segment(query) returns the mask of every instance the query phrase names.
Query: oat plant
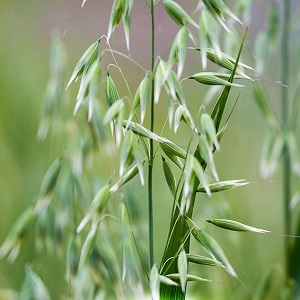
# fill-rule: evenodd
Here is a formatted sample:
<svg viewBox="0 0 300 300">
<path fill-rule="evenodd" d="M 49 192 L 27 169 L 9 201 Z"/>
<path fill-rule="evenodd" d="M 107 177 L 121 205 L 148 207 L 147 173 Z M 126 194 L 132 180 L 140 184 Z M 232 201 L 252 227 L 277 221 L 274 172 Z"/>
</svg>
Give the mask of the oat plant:
<svg viewBox="0 0 300 300">
<path fill-rule="evenodd" d="M 76 65 L 67 84 L 65 80 L 65 52 L 60 39 L 56 38 L 53 44 L 50 73 L 39 137 L 53 139 L 54 152 L 59 154 L 46 173 L 35 204 L 24 212 L 17 221 L 0 249 L 0 257 L 8 256 L 11 261 L 15 260 L 22 244 L 32 228 L 36 228 L 36 251 L 46 249 L 64 257 L 66 262 L 66 280 L 69 285 L 63 299 L 143 299 L 148 296 L 154 299 L 185 299 L 189 280 L 204 284 L 213 280 L 190 274 L 189 263 L 218 268 L 234 281 L 238 276 L 216 239 L 202 228 L 204 222 L 222 229 L 241 232 L 270 233 L 234 220 L 222 219 L 204 219 L 201 224 L 193 218 L 195 203 L 207 199 L 203 196 L 246 185 L 246 180 L 224 180 L 219 178 L 214 159 L 214 151 L 220 151 L 220 143 L 226 131 L 231 116 L 225 111 L 228 105 L 232 107 L 235 99 L 231 99 L 231 89 L 241 89 L 244 80 L 252 80 L 245 72 L 253 72 L 252 68 L 240 61 L 247 30 L 239 19 L 222 0 L 198 0 L 192 12 L 172 0 L 144 1 L 151 20 L 151 66 L 146 66 L 112 47 L 110 41 L 119 23 L 123 23 L 126 45 L 130 49 L 130 25 L 133 0 L 113 0 L 107 34 L 100 33 L 99 38 L 87 48 Z M 153 207 L 166 198 L 170 198 L 173 204 L 168 234 L 162 258 L 154 257 L 155 237 L 154 226 L 155 218 Z M 171 22 L 176 24 L 178 31 L 165 53 L 155 53 L 155 40 L 156 33 L 155 18 L 156 10 L 165 10 Z M 221 90 L 209 114 L 200 99 L 190 99 L 185 96 L 185 82 L 190 80 L 201 95 L 206 86 L 220 86 Z M 22 293 L 29 299 L 39 299 L 39 293 L 51 297 L 31 265 L 27 270 L 27 276 Z M 119 62 L 120 55 L 144 73 L 134 93 Z M 231 53 L 225 53 L 220 42 L 220 34 L 229 35 L 235 31 L 233 20 L 244 34 L 238 41 L 240 47 Z M 170 193 L 157 200 L 152 196 L 156 187 L 153 178 L 153 168 L 155 164 L 160 166 Z M 186 145 L 179 144 L 177 135 L 167 136 L 165 127 L 169 126 L 176 133 L 179 127 L 186 127 L 189 136 Z M 185 62 L 193 51 L 198 57 L 199 72 L 185 75 Z M 158 128 L 156 113 L 167 102 L 166 125 Z M 75 81 L 80 81 L 75 104 L 67 95 L 64 89 L 75 91 Z M 205 255 L 195 254 L 189 247 L 192 238 Z M 133 192 L 138 185 L 138 190 L 147 189 L 147 199 Z M 199 102 L 199 112 L 194 112 L 189 109 L 194 101 Z M 143 216 L 143 207 L 147 207 L 148 218 Z M 114 79 L 120 77 L 125 88 L 120 89 L 121 83 Z"/>
</svg>

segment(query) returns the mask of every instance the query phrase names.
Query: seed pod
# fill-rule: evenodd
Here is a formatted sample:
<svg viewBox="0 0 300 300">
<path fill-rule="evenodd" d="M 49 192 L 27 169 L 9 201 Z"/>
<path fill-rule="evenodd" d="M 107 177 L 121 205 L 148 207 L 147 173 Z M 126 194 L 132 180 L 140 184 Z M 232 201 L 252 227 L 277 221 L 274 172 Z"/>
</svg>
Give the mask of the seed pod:
<svg viewBox="0 0 300 300">
<path fill-rule="evenodd" d="M 125 165 L 129 157 L 131 156 L 132 152 L 133 141 L 134 139 L 133 132 L 131 131 L 127 131 L 123 140 L 121 148 L 120 161 L 120 170 L 119 172 L 121 177 L 124 173 L 125 169 Z"/>
<path fill-rule="evenodd" d="M 181 158 L 185 158 L 186 156 L 186 152 L 181 148 L 177 145 L 170 141 L 159 142 L 161 148 L 166 154 L 169 153 L 169 154 L 177 156 Z"/>
<path fill-rule="evenodd" d="M 68 242 L 66 256 L 66 269 L 67 267 L 66 276 L 67 280 L 73 280 L 76 275 L 78 267 L 80 254 L 80 240 L 79 235 L 75 234 L 73 236 L 72 234 Z"/>
<path fill-rule="evenodd" d="M 106 184 L 98 191 L 93 200 L 91 204 L 91 211 L 92 213 L 96 213 L 98 216 L 102 214 L 104 210 L 108 199 L 109 193 L 111 186 L 110 184 Z"/>
<path fill-rule="evenodd" d="M 68 89 L 69 85 L 75 80 L 75 82 L 78 78 L 83 72 L 86 66 L 87 65 L 91 65 L 96 58 L 97 58 L 98 52 L 98 47 L 101 40 L 101 38 L 100 38 L 87 49 L 78 62 L 72 74 L 69 82 L 66 89 Z"/>
<path fill-rule="evenodd" d="M 156 104 L 158 103 L 161 91 L 161 88 L 164 84 L 168 76 L 167 71 L 168 73 L 169 68 L 167 68 L 166 62 L 164 62 L 161 58 L 160 60 L 157 67 L 155 71 L 154 86 L 154 99 Z"/>
<path fill-rule="evenodd" d="M 178 257 L 177 263 L 178 267 L 179 277 L 182 291 L 184 292 L 186 287 L 187 277 L 188 274 L 187 273 L 188 265 L 186 253 L 184 250 L 185 249 L 182 249 Z"/>
<path fill-rule="evenodd" d="M 115 28 L 119 23 L 121 19 L 124 7 L 123 6 L 123 1 L 121 0 L 114 0 L 114 3 L 113 3 L 111 12 L 110 17 L 108 29 L 107 38 L 109 40 Z"/>
<path fill-rule="evenodd" d="M 155 140 L 159 140 L 160 138 L 159 136 L 147 129 L 143 126 L 135 122 L 124 120 L 123 123 L 123 127 L 125 127 L 131 130 L 136 134 L 140 136 L 149 138 Z"/>
<path fill-rule="evenodd" d="M 220 148 L 217 138 L 215 126 L 211 116 L 206 113 L 203 113 L 201 117 L 201 126 L 204 133 L 210 143 L 213 143 L 216 149 L 217 150 L 221 149 Z"/>
<path fill-rule="evenodd" d="M 109 107 L 115 102 L 120 99 L 120 97 L 117 89 L 115 84 L 108 71 L 107 70 L 107 75 L 105 79 L 104 89 L 107 106 L 108 107 Z"/>
<path fill-rule="evenodd" d="M 150 94 L 150 80 L 147 74 L 140 84 L 140 96 L 141 114 L 141 123 L 143 123 L 145 116 L 148 102 Z"/>
<path fill-rule="evenodd" d="M 54 189 L 61 170 L 62 163 L 60 159 L 56 159 L 51 165 L 47 171 L 43 179 L 40 190 L 40 196 L 42 197 L 47 195 L 51 193 Z"/>
<path fill-rule="evenodd" d="M 191 281 L 206 282 L 212 282 L 211 280 L 196 276 L 188 274 L 187 275 L 186 277 L 187 281 Z M 180 274 L 176 273 L 172 274 L 168 274 L 167 277 L 171 279 L 178 280 L 180 280 Z"/>
<path fill-rule="evenodd" d="M 83 245 L 81 250 L 79 264 L 78 269 L 81 270 L 89 256 L 91 252 L 95 242 L 97 231 L 97 227 L 98 227 L 97 223 L 94 223 L 93 222 L 92 227 Z"/>
<path fill-rule="evenodd" d="M 25 238 L 27 237 L 29 229 L 30 229 L 36 220 L 37 216 L 37 213 L 34 207 L 29 207 L 31 208 L 26 209 L 17 220 L 10 231 L 3 243 L 0 249 L 0 260 L 5 256 L 9 254 L 8 258 L 12 263 L 18 255 L 21 245 Z"/>
<path fill-rule="evenodd" d="M 185 103 L 185 98 L 183 90 L 182 85 L 178 78 L 173 70 L 171 70 L 170 77 L 171 78 L 168 78 L 169 85 L 172 80 L 172 87 L 174 90 L 174 91 L 176 98 L 181 105 L 186 106 Z"/>
<path fill-rule="evenodd" d="M 208 185 L 209 189 L 210 189 L 211 193 L 214 193 L 223 191 L 231 189 L 245 185 L 249 184 L 249 182 L 245 182 L 244 180 L 231 180 L 227 181 L 224 181 L 218 182 L 211 184 Z M 202 192 L 202 193 L 206 192 L 204 188 L 202 186 L 197 189 L 197 192 Z"/>
<path fill-rule="evenodd" d="M 101 65 L 99 64 L 92 76 L 89 87 L 88 102 L 88 121 L 91 122 L 95 107 L 99 106 L 98 105 L 97 101 L 100 84 L 100 80 L 102 71 L 101 69 Z"/>
<path fill-rule="evenodd" d="M 160 287 L 159 274 L 157 268 L 155 263 L 151 269 L 150 276 L 150 286 L 151 296 L 153 300 L 159 300 L 160 298 Z"/>
<path fill-rule="evenodd" d="M 179 126 L 180 121 L 182 120 L 192 129 L 196 128 L 195 127 L 195 125 L 191 115 L 187 108 L 181 105 L 179 105 L 175 112 L 174 123 L 174 132 L 176 133 L 177 130 Z"/>
<path fill-rule="evenodd" d="M 172 0 L 164 0 L 162 1 L 165 8 L 165 9 L 170 16 L 177 24 L 182 26 L 186 24 L 186 23 L 190 23 L 194 25 L 196 27 L 198 27 L 196 23 L 193 20 L 183 9 L 179 4 Z"/>
<path fill-rule="evenodd" d="M 175 196 L 176 190 L 176 182 L 174 174 L 173 174 L 169 164 L 168 163 L 162 155 L 163 167 L 163 169 L 166 181 L 169 188 L 173 196 Z"/>
<path fill-rule="evenodd" d="M 204 52 L 207 58 L 214 63 L 228 70 L 233 71 L 235 62 L 235 59 L 224 53 L 210 48 L 201 48 L 203 49 L 197 48 L 193 48 L 198 51 Z M 252 79 L 239 69 L 237 69 L 236 72 L 238 74 L 243 78 L 248 79 L 253 81 L 253 79 Z M 251 67 L 241 63 L 240 62 L 237 66 L 247 68 L 245 69 L 253 71 L 255 70 Z M 226 76 L 227 80 L 229 77 Z"/>
<path fill-rule="evenodd" d="M 163 283 L 167 285 L 174 286 L 179 286 L 179 284 L 166 276 L 162 275 L 159 275 L 159 280 L 162 284 Z"/>
<path fill-rule="evenodd" d="M 224 20 L 223 13 L 229 16 L 241 24 L 243 24 L 242 23 L 225 4 L 222 0 L 203 0 L 203 2 L 208 10 L 217 21 L 227 30 L 228 30 L 227 26 L 225 25 Z"/>
<path fill-rule="evenodd" d="M 213 157 L 213 150 L 211 146 L 209 144 L 206 137 L 204 135 L 200 135 L 199 138 L 199 142 L 198 146 L 201 156 L 206 163 L 207 165 L 210 169 L 216 181 L 219 181 L 219 178 L 216 169 Z"/>
<path fill-rule="evenodd" d="M 211 191 L 210 191 L 207 179 L 206 179 L 204 171 L 201 165 L 197 159 L 193 156 L 191 156 L 191 162 L 192 168 L 200 182 L 204 187 L 208 196 L 211 196 Z"/>
<path fill-rule="evenodd" d="M 133 4 L 133 0 L 128 0 L 123 2 L 126 4 L 124 4 L 123 19 L 123 25 L 124 29 L 125 37 L 126 42 L 127 50 L 129 50 L 130 38 L 130 28 L 131 12 Z"/>
<path fill-rule="evenodd" d="M 225 219 L 209 219 L 211 220 L 206 220 L 207 222 L 224 229 L 235 231 L 249 232 L 264 233 L 270 233 L 270 231 L 249 226 L 236 221 Z"/>
<path fill-rule="evenodd" d="M 182 26 L 178 33 L 177 34 L 174 39 L 170 50 L 169 61 L 171 62 L 170 67 L 175 63 L 178 63 L 178 67 L 177 76 L 179 79 L 182 73 L 185 59 L 186 55 L 186 51 L 188 42 L 188 31 L 187 26 Z"/>
<path fill-rule="evenodd" d="M 187 78 L 189 79 L 193 79 L 199 82 L 200 83 L 207 85 L 220 85 L 227 86 L 244 87 L 241 85 L 232 83 L 222 78 L 228 78 L 229 80 L 230 75 L 226 74 L 215 73 L 211 72 L 199 72 Z M 235 78 L 237 78 L 236 75 Z"/>
<path fill-rule="evenodd" d="M 204 265 L 213 266 L 224 267 L 217 262 L 213 259 L 208 257 L 200 256 L 202 255 L 197 255 L 187 254 L 187 260 L 190 262 L 197 264 Z"/>
<path fill-rule="evenodd" d="M 103 124 L 107 124 L 111 121 L 113 120 L 123 111 L 124 107 L 124 101 L 121 99 L 119 99 L 110 106 L 105 115 L 103 119 Z"/>
<path fill-rule="evenodd" d="M 135 165 L 125 173 L 110 189 L 109 192 L 112 193 L 113 193 L 119 190 L 121 186 L 125 185 L 128 182 L 137 175 L 139 171 L 137 165 Z"/>
<path fill-rule="evenodd" d="M 22 285 L 20 292 L 18 296 L 18 299 L 36 299 L 51 300 L 50 294 L 42 280 L 31 268 L 28 264 L 25 268 L 25 279 Z"/>
<path fill-rule="evenodd" d="M 220 52 L 219 38 L 217 32 L 216 25 L 216 21 L 215 20 L 205 7 L 203 7 L 199 21 L 199 46 L 201 50 L 201 54 L 203 69 L 206 69 L 207 63 L 207 54 L 206 49 L 210 44 L 218 52 Z"/>
</svg>

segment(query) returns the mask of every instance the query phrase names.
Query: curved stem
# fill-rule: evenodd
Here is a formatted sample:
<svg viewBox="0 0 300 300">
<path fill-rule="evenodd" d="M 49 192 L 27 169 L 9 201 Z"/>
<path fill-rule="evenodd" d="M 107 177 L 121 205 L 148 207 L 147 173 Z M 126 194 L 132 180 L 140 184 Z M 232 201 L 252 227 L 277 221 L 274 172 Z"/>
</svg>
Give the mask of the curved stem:
<svg viewBox="0 0 300 300">
<path fill-rule="evenodd" d="M 149 229 L 148 227 L 149 235 L 149 266 L 150 271 L 154 263 L 154 258 L 153 235 L 153 196 L 152 192 L 153 188 L 153 172 L 154 152 L 154 148 L 153 141 L 154 140 L 150 139 L 150 156 L 148 168 L 148 221 Z M 152 133 L 154 129 L 154 82 L 155 52 L 155 41 L 154 18 L 154 0 L 151 0 L 151 5 L 150 9 L 151 13 L 151 39 L 152 43 L 151 48 L 151 66 L 152 74 L 151 97 L 151 107 L 150 128 Z"/>
<path fill-rule="evenodd" d="M 139 68 L 145 72 L 146 73 L 147 71 L 143 66 L 129 56 L 119 51 L 115 50 L 110 47 L 110 46 L 109 44 L 109 49 L 105 49 L 102 53 L 103 54 L 106 52 L 110 52 L 112 55 L 112 53 L 116 54 L 125 58 L 134 64 Z M 116 61 L 114 57 L 113 57 L 115 61 Z"/>
</svg>

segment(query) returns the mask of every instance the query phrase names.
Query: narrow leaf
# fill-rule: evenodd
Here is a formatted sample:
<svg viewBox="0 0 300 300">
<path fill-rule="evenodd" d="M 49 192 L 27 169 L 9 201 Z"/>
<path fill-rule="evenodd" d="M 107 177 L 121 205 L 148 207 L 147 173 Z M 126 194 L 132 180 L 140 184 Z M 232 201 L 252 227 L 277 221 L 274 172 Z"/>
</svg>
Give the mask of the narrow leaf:
<svg viewBox="0 0 300 300">
<path fill-rule="evenodd" d="M 232 86 L 226 86 L 223 91 L 216 104 L 215 105 L 211 114 L 211 116 L 214 121 L 215 127 L 217 132 L 218 132 L 221 121 L 224 111 L 227 101 L 231 87 Z M 234 69 L 228 81 L 231 83 L 233 82 L 235 74 L 239 61 L 248 30 L 246 29 L 242 40 L 237 58 L 235 62 Z"/>
</svg>

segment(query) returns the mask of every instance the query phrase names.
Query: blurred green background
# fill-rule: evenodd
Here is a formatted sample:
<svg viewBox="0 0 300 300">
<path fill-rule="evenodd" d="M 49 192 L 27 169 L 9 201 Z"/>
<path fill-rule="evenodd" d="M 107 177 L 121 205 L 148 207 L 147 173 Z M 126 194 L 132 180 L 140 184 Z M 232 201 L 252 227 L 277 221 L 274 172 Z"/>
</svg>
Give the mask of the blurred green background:
<svg viewBox="0 0 300 300">
<path fill-rule="evenodd" d="M 49 50 L 53 31 L 58 29 L 62 36 L 68 53 L 68 77 L 71 73 L 72 68 L 83 51 L 102 34 L 106 33 L 110 10 L 112 1 L 100 1 L 88 0 L 85 7 L 81 8 L 81 1 L 33 1 L 2 1 L 0 3 L 0 35 L 1 39 L 0 54 L 0 192 L 1 198 L 0 221 L 0 244 L 4 240 L 12 225 L 23 210 L 33 203 L 38 192 L 44 174 L 54 157 L 50 141 L 41 142 L 36 138 L 44 94 L 49 75 Z M 269 182 L 261 182 L 258 168 L 266 125 L 252 97 L 250 85 L 246 84 L 235 109 L 229 126 L 221 145 L 221 152 L 217 154 L 217 166 L 221 179 L 245 179 L 254 183 L 245 187 L 203 200 L 195 211 L 195 220 L 230 216 L 234 219 L 257 227 L 267 229 L 279 234 L 283 233 L 283 226 L 281 176 L 277 175 Z M 228 278 L 207 272 L 208 276 L 214 276 L 213 280 L 224 283 L 209 291 L 210 299 L 219 299 L 218 293 L 228 292 L 230 299 L 239 299 L 253 290 L 264 272 L 273 267 L 276 276 L 269 299 L 278 299 L 282 287 L 283 269 L 283 238 L 273 235 L 238 234 L 209 228 L 220 242 L 244 285 L 236 289 Z M 64 279 L 64 262 L 45 253 L 35 255 L 32 234 L 30 239 L 25 242 L 20 255 L 14 264 L 9 264 L 5 259 L 0 261 L 0 290 L 19 290 L 24 276 L 24 264 L 30 262 L 37 266 L 36 270 L 44 281 L 54 299 L 58 299 L 67 291 Z M 150 63 L 150 21 L 144 1 L 135 1 L 132 16 L 131 46 L 130 55 L 149 69 Z M 170 214 L 171 203 L 166 201 L 163 210 L 161 206 L 169 192 L 160 176 L 161 166 L 157 163 L 155 170 L 158 181 L 154 196 L 155 218 L 155 254 L 158 262 L 162 254 L 168 229 L 166 214 Z M 260 28 L 265 25 L 267 6 L 261 1 L 256 1 L 254 7 L 253 19 L 250 23 L 248 41 L 244 53 L 244 60 L 253 63 L 253 41 Z M 163 12 L 157 12 L 157 53 L 162 54 L 170 42 L 177 29 Z M 196 111 L 203 101 L 204 95 L 192 82 L 185 83 L 187 98 L 192 111 Z M 143 74 L 129 63 L 120 58 L 121 65 L 130 83 L 136 86 Z M 111 43 L 113 48 L 126 52 L 121 25 L 116 31 Z M 199 57 L 195 54 L 187 63 L 184 75 L 196 73 L 201 67 Z M 266 84 L 270 94 L 274 96 L 274 107 L 279 106 L 280 86 L 270 82 Z M 278 79 L 278 64 L 268 70 L 267 76 Z M 166 117 L 166 110 L 164 106 L 157 119 L 162 125 Z M 237 92 L 233 92 L 230 102 L 231 108 L 237 96 Z M 193 286 L 193 290 L 206 289 L 204 284 Z M 182 136 L 187 132 L 181 130 Z M 71 91 L 71 97 L 75 97 Z"/>
</svg>

